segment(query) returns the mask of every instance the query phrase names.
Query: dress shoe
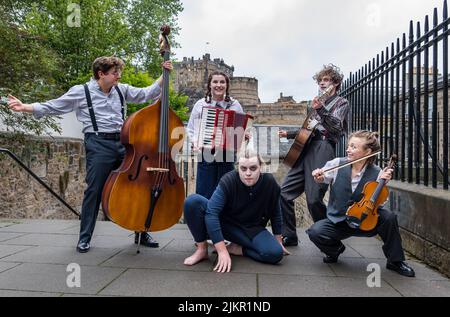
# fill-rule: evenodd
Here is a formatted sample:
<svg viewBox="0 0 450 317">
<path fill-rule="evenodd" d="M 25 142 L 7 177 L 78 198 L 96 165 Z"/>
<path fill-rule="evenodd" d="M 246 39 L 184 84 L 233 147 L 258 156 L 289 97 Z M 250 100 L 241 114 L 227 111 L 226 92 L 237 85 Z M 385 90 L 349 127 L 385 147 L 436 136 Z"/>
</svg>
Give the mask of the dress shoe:
<svg viewBox="0 0 450 317">
<path fill-rule="evenodd" d="M 283 246 L 287 247 L 292 246 L 297 246 L 298 244 L 298 238 L 294 237 L 290 237 L 286 236 L 282 238 L 282 242 Z"/>
<path fill-rule="evenodd" d="M 153 248 L 157 248 L 159 247 L 159 243 L 150 236 L 147 232 L 143 232 L 142 234 L 141 232 L 141 237 L 140 244 L 144 246 Z M 139 233 L 135 233 L 135 244 L 139 243 L 138 242 Z"/>
<path fill-rule="evenodd" d="M 77 246 L 77 251 L 80 253 L 84 253 L 88 252 L 90 248 L 90 244 L 87 242 L 79 242 Z"/>
<path fill-rule="evenodd" d="M 327 255 L 323 258 L 323 262 L 326 263 L 336 263 L 340 254 L 344 252 L 346 248 L 345 249 L 345 245 L 342 245 L 339 249 L 336 255 Z"/>
<path fill-rule="evenodd" d="M 401 275 L 408 277 L 415 277 L 415 273 L 414 271 L 406 262 L 402 261 L 397 261 L 399 262 L 387 262 L 386 267 L 387 269 L 392 270 L 400 274 Z"/>
</svg>

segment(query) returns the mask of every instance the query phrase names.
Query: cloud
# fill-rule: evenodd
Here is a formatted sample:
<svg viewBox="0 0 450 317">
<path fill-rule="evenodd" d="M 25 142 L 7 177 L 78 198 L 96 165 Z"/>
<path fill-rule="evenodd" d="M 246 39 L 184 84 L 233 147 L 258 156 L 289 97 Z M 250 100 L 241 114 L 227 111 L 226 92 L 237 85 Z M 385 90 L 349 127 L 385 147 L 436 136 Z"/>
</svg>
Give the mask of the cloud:
<svg viewBox="0 0 450 317">
<path fill-rule="evenodd" d="M 409 29 L 409 20 L 423 21 L 425 14 L 432 15 L 434 6 L 442 13 L 442 0 L 383 0 L 375 1 L 353 0 L 340 1 L 320 0 L 183 0 L 184 10 L 179 16 L 180 35 L 177 39 L 181 46 L 176 52 L 176 57 L 180 59 L 185 56 L 199 58 L 207 51 L 214 58 L 223 58 L 226 63 L 235 66 L 235 76 L 256 77 L 259 81 L 259 95 L 263 102 L 276 101 L 281 91 L 286 95 L 292 95 L 297 101 L 310 99 L 318 92 L 311 76 L 324 65 L 331 62 L 341 67 L 346 77 L 351 71 L 355 72 L 399 37 Z"/>
</svg>

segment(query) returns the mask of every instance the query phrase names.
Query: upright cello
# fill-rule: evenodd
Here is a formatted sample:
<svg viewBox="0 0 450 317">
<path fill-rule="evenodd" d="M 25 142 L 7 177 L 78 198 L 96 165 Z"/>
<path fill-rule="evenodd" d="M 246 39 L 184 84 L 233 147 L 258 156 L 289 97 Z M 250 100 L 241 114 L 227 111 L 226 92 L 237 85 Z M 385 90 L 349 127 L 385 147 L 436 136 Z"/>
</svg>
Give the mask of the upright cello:
<svg viewBox="0 0 450 317">
<path fill-rule="evenodd" d="M 181 217 L 185 195 L 183 179 L 178 175 L 175 164 L 171 154 L 174 147 L 183 144 L 184 130 L 184 125 L 174 111 L 169 108 L 169 71 L 163 68 L 163 84 L 161 97 L 157 102 L 134 113 L 125 121 L 121 133 L 121 141 L 126 149 L 126 155 L 120 167 L 111 173 L 104 187 L 102 195 L 102 207 L 107 217 L 112 221 L 122 227 L 136 232 L 158 231 L 166 229 L 177 223 Z M 160 40 L 160 49 L 165 61 L 169 60 L 170 52 L 168 37 L 171 29 L 167 26 L 162 26 Z M 169 139 L 174 134 L 178 136 Z"/>
</svg>

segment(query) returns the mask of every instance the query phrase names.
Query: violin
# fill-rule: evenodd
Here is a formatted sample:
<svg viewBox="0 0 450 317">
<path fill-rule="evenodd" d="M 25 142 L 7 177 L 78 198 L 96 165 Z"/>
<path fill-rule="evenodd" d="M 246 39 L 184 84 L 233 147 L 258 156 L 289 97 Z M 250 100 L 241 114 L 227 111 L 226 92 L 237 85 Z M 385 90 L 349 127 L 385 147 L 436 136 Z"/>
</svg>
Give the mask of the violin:
<svg viewBox="0 0 450 317">
<path fill-rule="evenodd" d="M 346 213 L 346 221 L 351 228 L 367 231 L 373 230 L 377 224 L 378 220 L 378 212 L 377 210 L 379 206 L 385 203 L 389 195 L 389 192 L 387 188 L 385 179 L 381 179 L 378 181 L 373 181 L 366 183 L 362 192 L 363 196 L 360 200 L 349 207 Z M 392 155 L 387 166 L 388 169 L 394 168 L 397 161 L 397 155 Z"/>
</svg>

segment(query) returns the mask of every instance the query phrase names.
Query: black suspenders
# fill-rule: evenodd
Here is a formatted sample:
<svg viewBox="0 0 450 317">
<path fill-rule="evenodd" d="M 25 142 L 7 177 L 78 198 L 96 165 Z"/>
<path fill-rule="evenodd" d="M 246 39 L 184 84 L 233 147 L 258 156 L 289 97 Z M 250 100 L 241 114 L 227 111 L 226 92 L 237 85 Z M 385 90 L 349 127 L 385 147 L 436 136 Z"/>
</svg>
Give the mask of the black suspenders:
<svg viewBox="0 0 450 317">
<path fill-rule="evenodd" d="M 91 97 L 87 84 L 83 84 L 84 88 L 89 112 L 93 128 L 95 133 L 99 132 L 98 131 L 98 128 L 95 115 L 93 108 Z M 124 99 L 123 95 L 120 90 L 117 86 L 114 86 L 119 96 L 121 104 L 121 109 L 122 119 L 125 120 L 125 116 Z"/>
</svg>

